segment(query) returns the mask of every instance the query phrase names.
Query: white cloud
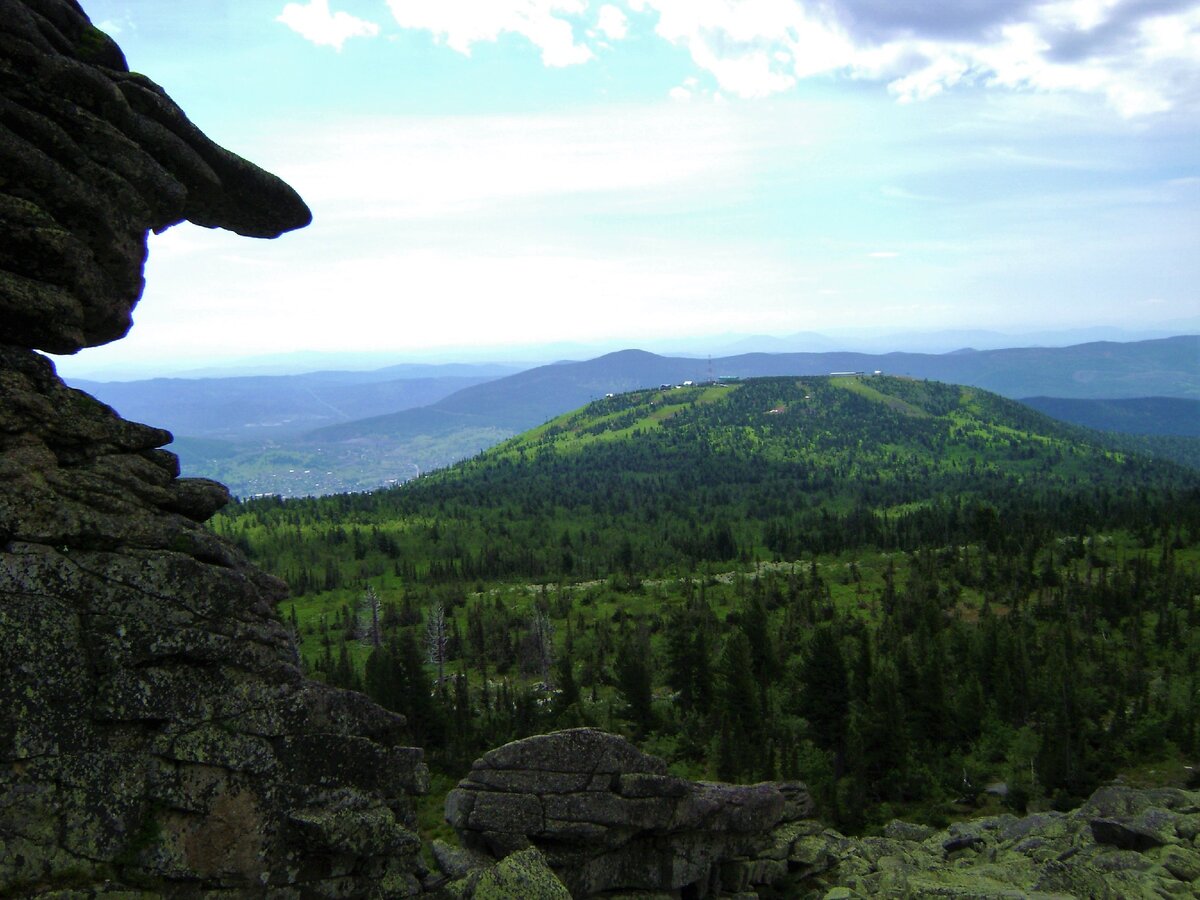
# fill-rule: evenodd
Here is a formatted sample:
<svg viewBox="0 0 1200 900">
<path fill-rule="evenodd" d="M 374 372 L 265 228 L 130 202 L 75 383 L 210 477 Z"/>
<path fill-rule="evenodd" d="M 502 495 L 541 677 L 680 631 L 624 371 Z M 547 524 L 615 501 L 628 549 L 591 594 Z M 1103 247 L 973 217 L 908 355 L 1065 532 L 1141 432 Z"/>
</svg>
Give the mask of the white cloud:
<svg viewBox="0 0 1200 900">
<path fill-rule="evenodd" d="M 680 85 L 671 88 L 668 94 L 671 99 L 681 102 L 686 102 L 700 96 L 704 96 L 705 92 L 700 85 L 699 79 L 694 76 L 687 76 Z M 718 100 L 723 99 L 717 94 L 713 99 Z"/>
<path fill-rule="evenodd" d="M 611 4 L 604 4 L 598 11 L 597 29 L 611 40 L 620 40 L 626 37 L 628 29 L 628 20 L 621 9 Z"/>
<path fill-rule="evenodd" d="M 340 52 L 345 41 L 352 37 L 371 37 L 379 34 L 379 25 L 359 18 L 342 11 L 331 13 L 327 0 L 310 0 L 309 4 L 288 3 L 276 19 L 318 46 L 329 46 Z"/>
<path fill-rule="evenodd" d="M 1056 0 L 1018 5 L 1005 1 L 961 5 L 892 5 L 841 0 L 821 4 L 799 0 L 638 0 L 630 6 L 635 12 L 657 12 L 656 32 L 663 38 L 688 50 L 697 66 L 710 73 L 722 89 L 745 98 L 784 92 L 801 79 L 822 75 L 886 81 L 890 92 L 903 102 L 924 100 L 966 84 L 1039 92 L 1070 92 L 1101 95 L 1119 114 L 1129 117 L 1165 111 L 1200 94 L 1200 4 L 1160 14 L 1163 4 L 1122 4 L 1114 0 Z"/>
<path fill-rule="evenodd" d="M 394 19 L 400 27 L 427 30 L 458 52 L 468 56 L 474 43 L 495 42 L 505 33 L 521 35 L 538 47 L 545 66 L 560 67 L 583 63 L 593 58 L 594 54 L 586 44 L 576 42 L 571 18 L 581 16 L 587 9 L 586 0 L 431 0 L 387 0 Z"/>
<path fill-rule="evenodd" d="M 687 50 L 696 66 L 714 79 L 719 90 L 747 99 L 789 91 L 802 79 L 841 77 L 884 82 L 899 102 L 923 101 L 964 85 L 1028 92 L 1068 92 L 1100 96 L 1124 117 L 1162 112 L 1184 103 L 1200 104 L 1200 0 L 1019 0 L 934 0 L 896 4 L 874 0 L 625 0 L 633 20 L 615 3 L 591 5 L 585 0 L 387 0 L 400 27 L 426 30 L 458 52 L 469 54 L 476 43 L 497 41 L 505 34 L 521 35 L 539 49 L 546 66 L 565 66 L 591 61 L 604 40 L 622 40 L 635 28 L 653 28 L 660 38 Z"/>
</svg>

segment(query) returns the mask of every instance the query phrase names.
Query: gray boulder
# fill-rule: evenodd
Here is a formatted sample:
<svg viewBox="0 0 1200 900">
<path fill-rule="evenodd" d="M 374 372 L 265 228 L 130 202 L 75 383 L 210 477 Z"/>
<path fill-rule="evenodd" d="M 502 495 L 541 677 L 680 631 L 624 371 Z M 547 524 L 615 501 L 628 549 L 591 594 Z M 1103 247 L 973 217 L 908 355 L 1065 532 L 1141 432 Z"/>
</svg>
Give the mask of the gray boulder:
<svg viewBox="0 0 1200 900">
<path fill-rule="evenodd" d="M 747 786 L 692 782 L 669 775 L 664 761 L 641 752 L 623 738 L 592 729 L 574 729 L 512 742 L 483 756 L 446 799 L 446 816 L 466 847 L 500 857 L 530 847 L 538 848 L 574 896 L 588 896 L 605 891 L 689 891 L 696 896 L 778 880 L 787 870 L 787 848 L 772 855 L 777 826 L 812 815 L 812 804 L 803 785 L 770 783 Z"/>
</svg>

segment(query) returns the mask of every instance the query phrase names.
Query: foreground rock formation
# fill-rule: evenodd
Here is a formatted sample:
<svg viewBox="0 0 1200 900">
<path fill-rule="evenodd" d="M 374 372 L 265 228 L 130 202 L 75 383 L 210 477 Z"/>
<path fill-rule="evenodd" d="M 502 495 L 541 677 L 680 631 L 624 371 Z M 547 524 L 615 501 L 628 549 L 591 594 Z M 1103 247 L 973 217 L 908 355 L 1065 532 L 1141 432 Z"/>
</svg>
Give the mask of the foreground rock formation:
<svg viewBox="0 0 1200 900">
<path fill-rule="evenodd" d="M 185 220 L 267 238 L 308 223 L 309 211 L 290 187 L 207 140 L 155 84 L 126 70 L 122 54 L 70 0 L 0 1 L 0 896 L 24 896 L 71 887 L 104 893 L 127 886 L 176 897 L 228 889 L 235 895 L 345 896 L 418 894 L 423 874 L 409 801 L 426 783 L 421 751 L 403 746 L 403 721 L 360 697 L 303 680 L 291 640 L 272 608 L 285 589 L 199 525 L 229 499 L 222 485 L 181 478 L 165 431 L 125 421 L 86 394 L 66 388 L 37 349 L 66 353 L 123 336 L 141 291 L 147 232 Z"/>
<path fill-rule="evenodd" d="M 786 872 L 785 854 L 776 858 L 777 826 L 811 817 L 813 805 L 803 784 L 769 783 L 747 786 L 691 782 L 668 774 L 663 760 L 644 754 L 622 738 L 591 729 L 577 729 L 521 740 L 492 751 L 474 763 L 470 774 L 447 796 L 446 815 L 467 848 L 499 857 L 535 846 L 574 896 L 590 896 L 612 890 L 686 891 L 694 898 L 775 880 Z"/>
<path fill-rule="evenodd" d="M 445 889 L 450 896 L 488 897 L 491 859 L 504 858 L 545 896 L 702 897 L 891 898 L 924 897 L 998 898 L 1096 898 L 1100 900 L 1200 896 L 1200 793 L 1171 789 L 1140 791 L 1118 786 L 1102 788 L 1076 811 L 997 816 L 956 824 L 942 831 L 897 820 L 878 837 L 848 838 L 812 819 L 812 806 L 802 785 L 787 782 L 740 786 L 688 782 L 667 775 L 662 761 L 641 753 L 621 738 L 584 728 L 518 741 L 484 755 L 447 799 L 447 817 L 468 850 L 435 847 L 437 860 L 452 882 Z M 547 866 L 564 886 L 561 894 L 547 888 Z"/>
</svg>

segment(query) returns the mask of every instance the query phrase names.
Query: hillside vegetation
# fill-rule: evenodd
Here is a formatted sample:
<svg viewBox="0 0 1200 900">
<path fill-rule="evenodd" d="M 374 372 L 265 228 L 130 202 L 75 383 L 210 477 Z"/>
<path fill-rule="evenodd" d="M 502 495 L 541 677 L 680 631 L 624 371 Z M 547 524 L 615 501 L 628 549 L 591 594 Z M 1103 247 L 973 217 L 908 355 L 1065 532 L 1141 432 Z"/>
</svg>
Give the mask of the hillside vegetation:
<svg viewBox="0 0 1200 900">
<path fill-rule="evenodd" d="M 316 373 L 301 376 L 136 382 L 86 386 L 89 391 L 133 418 L 161 423 L 173 431 L 185 474 L 219 479 L 242 497 L 270 494 L 301 496 L 371 489 L 412 479 L 419 473 L 446 466 L 605 395 L 722 376 L 757 377 L 825 375 L 832 371 L 873 371 L 973 385 L 1010 397 L 1143 398 L 1158 394 L 1167 400 L 1132 401 L 1139 414 L 1122 421 L 1173 437 L 1139 441 L 1139 449 L 1192 465 L 1200 458 L 1200 439 L 1169 429 L 1172 415 L 1200 397 L 1200 336 L 1183 336 L 1130 343 L 1097 342 L 1067 347 L 1037 347 L 946 353 L 750 353 L 712 359 L 667 357 L 630 349 L 583 361 L 545 365 L 503 377 L 497 367 L 409 367 L 366 373 Z M 418 369 L 432 377 L 397 381 L 396 375 Z M 470 373 L 480 383 L 450 391 Z"/>
<path fill-rule="evenodd" d="M 988 784 L 1014 808 L 1070 804 L 1108 776 L 1154 764 L 1168 772 L 1200 751 L 1200 474 L 1109 448 L 1087 433 L 980 389 L 893 377 L 783 378 L 636 391 L 595 401 L 460 464 L 389 491 L 294 501 L 260 500 L 229 509 L 215 524 L 295 589 L 280 611 L 295 629 L 309 669 L 327 680 L 361 689 L 408 716 L 413 738 L 427 745 L 434 767 L 454 779 L 481 749 L 553 727 L 590 723 L 627 733 L 684 774 L 738 780 L 802 776 L 813 788 L 827 816 L 852 829 L 904 812 L 935 821 L 974 810 Z"/>
</svg>

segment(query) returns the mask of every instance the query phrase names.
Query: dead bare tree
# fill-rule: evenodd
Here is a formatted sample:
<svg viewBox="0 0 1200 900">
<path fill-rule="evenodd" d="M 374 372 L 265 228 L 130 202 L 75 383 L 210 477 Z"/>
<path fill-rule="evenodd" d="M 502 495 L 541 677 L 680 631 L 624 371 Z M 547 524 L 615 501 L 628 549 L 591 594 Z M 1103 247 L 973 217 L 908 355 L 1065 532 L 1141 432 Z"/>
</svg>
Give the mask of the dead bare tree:
<svg viewBox="0 0 1200 900">
<path fill-rule="evenodd" d="M 534 614 L 530 624 L 531 650 L 534 656 L 534 661 L 540 670 L 542 683 L 547 687 L 551 687 L 551 672 L 554 662 L 554 649 L 553 645 L 554 627 L 548 615 L 540 610 Z"/>
<path fill-rule="evenodd" d="M 370 619 L 370 625 L 368 635 L 369 642 L 374 647 L 379 647 L 381 643 L 380 612 L 380 598 L 371 586 L 367 586 L 365 597 L 365 603 Z"/>
<path fill-rule="evenodd" d="M 448 635 L 444 606 L 439 602 L 434 602 L 429 609 L 426 617 L 425 634 L 425 644 L 428 662 L 437 667 L 437 684 L 442 685 L 444 677 L 444 670 L 447 654 Z"/>
</svg>

